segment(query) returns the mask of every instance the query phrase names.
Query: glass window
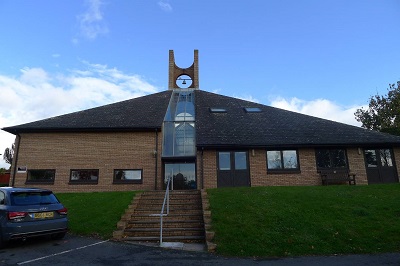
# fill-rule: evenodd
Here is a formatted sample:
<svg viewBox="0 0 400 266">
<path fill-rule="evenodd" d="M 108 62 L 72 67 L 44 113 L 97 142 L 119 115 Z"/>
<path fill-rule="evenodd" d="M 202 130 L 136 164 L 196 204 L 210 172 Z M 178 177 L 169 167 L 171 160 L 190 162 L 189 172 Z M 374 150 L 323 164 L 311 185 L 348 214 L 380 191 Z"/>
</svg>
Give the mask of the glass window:
<svg viewBox="0 0 400 266">
<path fill-rule="evenodd" d="M 316 151 L 316 159 L 317 167 L 318 169 L 337 168 L 346 168 L 347 166 L 347 160 L 346 153 L 344 149 L 319 149 L 317 150 Z"/>
<path fill-rule="evenodd" d="M 389 166 L 389 167 L 393 166 L 392 158 L 391 157 L 391 153 L 389 149 L 381 149 L 380 151 L 379 149 L 381 160 L 381 165 L 384 166 Z"/>
<path fill-rule="evenodd" d="M 5 203 L 5 194 L 4 193 L 0 191 L 0 205 L 6 204 Z"/>
<path fill-rule="evenodd" d="M 228 111 L 224 108 L 210 108 L 210 112 L 213 113 L 225 113 Z"/>
<path fill-rule="evenodd" d="M 33 192 L 12 192 L 10 197 L 11 201 L 11 205 L 15 206 L 30 205 L 37 205 L 54 204 L 59 203 L 59 202 L 53 193 L 49 191 L 45 191 L 39 192 L 31 191 Z"/>
<path fill-rule="evenodd" d="M 297 151 L 295 150 L 274 150 L 270 151 L 267 151 L 267 166 L 268 170 L 288 170 L 299 169 Z"/>
<path fill-rule="evenodd" d="M 268 169 L 282 169 L 281 156 L 280 151 L 267 151 L 267 159 Z"/>
<path fill-rule="evenodd" d="M 246 170 L 247 168 L 247 159 L 246 152 L 235 152 L 235 170 Z"/>
<path fill-rule="evenodd" d="M 378 165 L 377 161 L 376 152 L 375 150 L 366 150 L 364 151 L 367 164 L 367 167 L 377 167 Z"/>
<path fill-rule="evenodd" d="M 98 182 L 99 174 L 99 170 L 93 169 L 89 169 L 91 170 L 71 170 L 70 181 L 70 183 L 96 183 Z"/>
<path fill-rule="evenodd" d="M 245 107 L 244 110 L 248 113 L 257 113 L 261 112 L 261 109 L 257 107 Z"/>
<path fill-rule="evenodd" d="M 230 170 L 230 164 L 231 166 L 230 159 L 230 152 L 219 152 L 219 170 Z"/>
<path fill-rule="evenodd" d="M 288 169 L 294 169 L 298 168 L 297 153 L 295 150 L 284 150 L 283 152 L 282 150 L 283 164 L 283 168 Z"/>
<path fill-rule="evenodd" d="M 164 187 L 165 189 L 169 178 L 174 178 L 171 181 L 171 188 L 176 190 L 191 189 L 197 189 L 196 175 L 195 168 L 195 163 L 166 163 L 165 166 Z"/>
<path fill-rule="evenodd" d="M 114 183 L 142 183 L 142 171 L 141 169 L 137 170 L 130 169 L 126 170 L 122 169 L 117 169 L 119 170 L 114 170 Z"/>
<path fill-rule="evenodd" d="M 27 179 L 26 183 L 33 182 L 39 182 L 50 183 L 54 183 L 55 175 L 55 170 L 47 169 L 43 170 L 29 170 L 28 172 Z"/>
<path fill-rule="evenodd" d="M 162 133 L 163 131 L 163 157 L 182 157 L 195 156 L 196 152 L 195 135 L 195 119 L 194 96 L 193 90 L 189 89 L 179 89 L 174 91 L 171 97 L 167 111 L 167 112 L 164 118 Z"/>
</svg>

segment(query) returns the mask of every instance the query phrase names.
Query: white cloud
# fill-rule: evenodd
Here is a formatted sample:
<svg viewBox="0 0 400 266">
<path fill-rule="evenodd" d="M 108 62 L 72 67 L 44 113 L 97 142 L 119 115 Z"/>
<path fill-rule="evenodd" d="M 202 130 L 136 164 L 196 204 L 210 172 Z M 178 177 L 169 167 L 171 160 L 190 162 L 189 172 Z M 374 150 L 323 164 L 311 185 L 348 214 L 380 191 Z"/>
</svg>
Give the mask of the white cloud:
<svg viewBox="0 0 400 266">
<path fill-rule="evenodd" d="M 85 71 L 77 70 L 72 70 L 66 75 L 52 74 L 41 68 L 25 68 L 21 69 L 21 74 L 17 77 L 12 77 L 0 75 L 0 96 L 2 100 L 0 103 L 0 128 L 21 124 L 89 108 L 120 101 L 157 92 L 157 88 L 145 81 L 142 77 L 125 73 L 115 68 L 110 68 L 106 65 L 94 64 L 83 62 Z M 0 130 L 0 154 L 3 154 L 5 148 L 10 147 L 14 140 L 15 136 Z M 2 160 L 0 155 L 0 168 L 10 166 Z"/>
<path fill-rule="evenodd" d="M 344 107 L 325 99 L 318 99 L 310 101 L 307 101 L 296 98 L 292 98 L 288 100 L 280 97 L 279 97 L 272 100 L 270 105 L 279 108 L 300 113 L 309 115 L 334 121 L 357 126 L 361 126 L 361 123 L 357 122 L 354 115 L 355 111 L 362 106 L 356 106 Z"/>
<path fill-rule="evenodd" d="M 165 0 L 162 0 L 158 2 L 159 7 L 164 11 L 169 12 L 171 12 L 173 10 L 172 7 L 169 3 L 169 2 Z"/>
<path fill-rule="evenodd" d="M 259 103 L 259 100 L 255 98 L 251 95 L 245 95 L 241 96 L 233 96 L 234 98 L 238 98 L 244 100 L 256 103 Z"/>
<path fill-rule="evenodd" d="M 85 12 L 77 16 L 77 18 L 81 35 L 85 38 L 93 40 L 99 35 L 106 35 L 109 31 L 108 26 L 104 20 L 103 13 L 100 8 L 105 4 L 100 0 L 88 0 L 86 1 L 88 8 Z M 73 37 L 72 41 L 75 45 L 79 43 L 79 39 Z"/>
</svg>

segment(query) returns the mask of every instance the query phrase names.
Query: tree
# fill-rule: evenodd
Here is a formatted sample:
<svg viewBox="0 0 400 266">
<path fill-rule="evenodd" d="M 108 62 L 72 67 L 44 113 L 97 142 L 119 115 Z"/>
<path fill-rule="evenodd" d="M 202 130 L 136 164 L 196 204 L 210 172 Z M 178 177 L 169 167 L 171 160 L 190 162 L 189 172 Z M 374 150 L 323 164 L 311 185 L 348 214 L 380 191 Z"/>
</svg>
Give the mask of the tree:
<svg viewBox="0 0 400 266">
<path fill-rule="evenodd" d="M 369 129 L 392 134 L 400 136 L 400 81 L 397 81 L 397 88 L 395 84 L 389 84 L 388 93 L 384 96 L 376 95 L 371 97 L 369 102 L 369 106 L 367 110 L 362 109 L 364 108 L 359 109 L 355 112 L 356 120 L 362 123 L 362 127 Z"/>
<path fill-rule="evenodd" d="M 3 155 L 3 159 L 7 162 L 5 163 L 12 164 L 13 157 L 14 155 L 14 150 L 15 146 L 13 143 L 11 148 L 6 148 Z"/>
</svg>

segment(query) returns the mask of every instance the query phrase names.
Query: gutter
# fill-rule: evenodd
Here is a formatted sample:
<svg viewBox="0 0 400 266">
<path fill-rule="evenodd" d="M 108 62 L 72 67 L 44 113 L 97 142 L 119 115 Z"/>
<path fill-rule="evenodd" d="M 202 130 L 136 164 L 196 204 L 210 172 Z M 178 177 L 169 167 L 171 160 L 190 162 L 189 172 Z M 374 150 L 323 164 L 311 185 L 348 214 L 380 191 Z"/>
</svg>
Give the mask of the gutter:
<svg viewBox="0 0 400 266">
<path fill-rule="evenodd" d="M 154 152 L 155 162 L 155 190 L 157 190 L 157 186 L 158 172 L 158 131 L 159 130 L 155 129 L 155 148 Z"/>
<path fill-rule="evenodd" d="M 204 147 L 202 147 L 201 152 L 201 162 L 200 160 L 201 168 L 201 189 L 204 189 L 204 161 L 203 159 Z"/>
</svg>

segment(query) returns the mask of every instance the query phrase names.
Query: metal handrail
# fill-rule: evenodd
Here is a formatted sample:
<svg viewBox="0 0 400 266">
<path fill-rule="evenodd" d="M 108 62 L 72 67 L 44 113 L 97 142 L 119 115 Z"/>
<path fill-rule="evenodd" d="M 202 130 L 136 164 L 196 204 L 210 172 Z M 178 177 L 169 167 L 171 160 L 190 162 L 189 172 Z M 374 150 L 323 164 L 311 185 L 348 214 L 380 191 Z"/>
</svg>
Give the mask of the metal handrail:
<svg viewBox="0 0 400 266">
<path fill-rule="evenodd" d="M 169 188 L 172 177 L 170 175 L 168 178 L 167 187 L 166 185 L 166 190 L 162 207 L 160 214 L 160 246 L 161 246 L 163 242 L 162 238 L 163 230 L 163 216 L 167 216 L 169 213 Z M 165 204 L 167 204 L 167 213 L 165 214 L 164 215 Z"/>
</svg>

